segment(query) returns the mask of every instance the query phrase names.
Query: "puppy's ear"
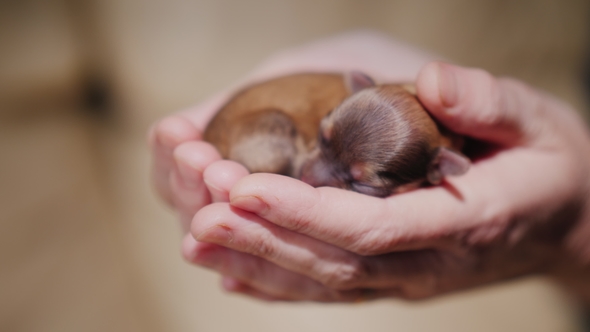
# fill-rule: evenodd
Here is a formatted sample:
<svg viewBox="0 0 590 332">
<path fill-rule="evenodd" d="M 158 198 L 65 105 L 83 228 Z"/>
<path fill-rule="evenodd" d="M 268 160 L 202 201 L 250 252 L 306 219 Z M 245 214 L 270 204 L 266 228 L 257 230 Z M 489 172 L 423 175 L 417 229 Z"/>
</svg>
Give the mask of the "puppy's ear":
<svg viewBox="0 0 590 332">
<path fill-rule="evenodd" d="M 365 88 L 371 87 L 375 85 L 375 83 L 373 79 L 367 75 L 361 72 L 357 71 L 351 71 L 344 74 L 345 81 L 348 91 L 352 94 L 357 92 Z"/>
<path fill-rule="evenodd" d="M 434 152 L 434 156 L 428 168 L 427 180 L 432 184 L 439 184 L 445 176 L 456 176 L 461 175 L 467 172 L 471 164 L 469 159 L 459 152 L 444 147 L 440 147 Z"/>
</svg>

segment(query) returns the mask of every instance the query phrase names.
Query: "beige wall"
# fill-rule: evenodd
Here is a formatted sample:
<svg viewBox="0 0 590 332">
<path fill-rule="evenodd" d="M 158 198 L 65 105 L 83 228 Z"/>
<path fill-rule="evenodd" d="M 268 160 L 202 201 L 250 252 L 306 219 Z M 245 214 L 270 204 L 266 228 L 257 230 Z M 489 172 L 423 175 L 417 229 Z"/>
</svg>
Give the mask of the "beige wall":
<svg viewBox="0 0 590 332">
<path fill-rule="evenodd" d="M 516 76 L 549 91 L 585 110 L 577 78 L 588 37 L 588 3 L 584 1 L 363 1 L 204 1 L 155 1 L 123 0 L 83 1 L 26 1 L 0 2 L 0 226 L 0 331 L 289 331 L 576 331 L 575 311 L 567 298 L 541 278 L 529 279 L 416 304 L 391 301 L 357 305 L 268 304 L 222 293 L 215 274 L 183 263 L 178 252 L 181 235 L 173 215 L 154 198 L 147 181 L 149 160 L 143 134 L 153 120 L 199 101 L 241 77 L 270 54 L 282 48 L 353 29 L 370 27 L 437 53 L 458 63 L 486 68 L 496 74 Z M 111 115 L 107 119 L 88 115 L 79 99 L 90 76 L 109 82 L 113 96 Z"/>
</svg>

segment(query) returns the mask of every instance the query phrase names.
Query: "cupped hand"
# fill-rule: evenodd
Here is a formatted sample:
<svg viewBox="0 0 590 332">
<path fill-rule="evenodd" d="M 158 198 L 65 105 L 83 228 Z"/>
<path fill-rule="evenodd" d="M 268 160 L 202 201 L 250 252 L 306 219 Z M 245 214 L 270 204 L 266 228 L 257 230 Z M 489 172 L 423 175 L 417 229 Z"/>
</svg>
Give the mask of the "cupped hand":
<svg viewBox="0 0 590 332">
<path fill-rule="evenodd" d="M 204 180 L 203 174 L 206 168 L 216 162 L 223 162 L 216 148 L 206 142 L 201 141 L 202 133 L 214 110 L 221 105 L 224 97 L 216 97 L 212 102 L 163 119 L 156 123 L 150 131 L 148 139 L 152 155 L 152 180 L 156 190 L 162 199 L 170 206 L 176 210 L 184 230 L 188 231 L 190 222 L 196 212 L 204 206 L 218 199 L 218 193 L 214 187 L 210 188 Z M 232 181 L 234 176 L 240 177 L 248 173 L 242 166 L 233 162 L 233 169 L 228 173 L 209 172 L 216 178 L 215 182 Z"/>
<path fill-rule="evenodd" d="M 211 177 L 208 188 L 216 188 L 219 202 L 201 208 L 192 221 L 191 234 L 184 239 L 183 252 L 188 261 L 217 270 L 223 276 L 225 289 L 264 299 L 330 301 L 349 301 L 384 297 L 423 298 L 538 272 L 553 272 L 566 260 L 582 266 L 590 261 L 590 227 L 588 208 L 590 153 L 590 138 L 582 120 L 566 105 L 517 81 L 495 78 L 480 70 L 462 68 L 440 63 L 431 63 L 422 69 L 416 82 L 419 99 L 444 126 L 475 140 L 471 150 L 478 152 L 468 173 L 460 177 L 446 179 L 443 184 L 381 199 L 332 188 L 313 188 L 297 180 L 270 174 L 237 175 L 221 183 Z M 220 165 L 215 169 L 235 174 L 232 164 Z"/>
<path fill-rule="evenodd" d="M 374 32 L 366 31 L 358 31 L 334 37 L 278 53 L 268 59 L 245 78 L 228 89 L 202 104 L 165 118 L 153 125 L 148 137 L 152 159 L 152 181 L 157 192 L 164 201 L 177 212 L 184 230 L 187 231 L 191 220 L 197 211 L 211 202 L 226 201 L 228 193 L 219 191 L 219 186 L 237 180 L 248 173 L 241 165 L 229 162 L 217 164 L 221 157 L 214 147 L 201 140 L 206 125 L 216 112 L 228 99 L 238 89 L 251 83 L 295 72 L 343 72 L 349 70 L 360 70 L 369 73 L 377 73 L 374 78 L 378 80 L 407 82 L 413 80 L 420 67 L 429 61 L 432 57 Z"/>
</svg>

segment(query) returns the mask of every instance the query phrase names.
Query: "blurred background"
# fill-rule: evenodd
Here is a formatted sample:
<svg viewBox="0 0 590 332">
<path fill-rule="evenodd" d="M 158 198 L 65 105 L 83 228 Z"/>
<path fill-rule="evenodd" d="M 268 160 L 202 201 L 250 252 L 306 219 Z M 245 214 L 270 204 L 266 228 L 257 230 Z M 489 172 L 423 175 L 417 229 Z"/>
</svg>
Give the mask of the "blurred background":
<svg viewBox="0 0 590 332">
<path fill-rule="evenodd" d="M 0 0 L 0 331 L 462 331 L 581 331 L 581 318 L 574 302 L 551 282 L 535 277 L 414 304 L 390 301 L 353 305 L 267 304 L 222 292 L 217 275 L 184 263 L 179 253 L 181 234 L 173 214 L 156 199 L 148 183 L 149 156 L 144 137 L 150 124 L 159 118 L 200 101 L 243 76 L 259 62 L 280 49 L 359 28 L 371 28 L 464 65 L 482 67 L 496 74 L 516 77 L 565 99 L 583 113 L 588 110 L 582 82 L 590 48 L 590 1 L 424 0 L 379 1 L 375 0 L 258 0 L 254 1 L 178 0 Z"/>
</svg>

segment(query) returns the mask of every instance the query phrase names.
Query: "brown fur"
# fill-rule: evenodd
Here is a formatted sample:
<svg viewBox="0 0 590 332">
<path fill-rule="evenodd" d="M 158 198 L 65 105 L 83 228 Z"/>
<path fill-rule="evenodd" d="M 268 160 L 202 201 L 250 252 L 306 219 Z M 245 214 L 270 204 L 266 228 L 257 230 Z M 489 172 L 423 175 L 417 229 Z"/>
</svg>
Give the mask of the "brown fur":
<svg viewBox="0 0 590 332">
<path fill-rule="evenodd" d="M 205 140 L 216 146 L 224 157 L 240 162 L 252 172 L 271 172 L 295 177 L 315 186 L 333 186 L 381 197 L 414 188 L 428 182 L 436 184 L 446 175 L 455 175 L 465 173 L 469 163 L 467 159 L 453 150 L 460 150 L 462 139 L 440 128 L 425 110 L 412 92 L 412 85 L 375 85 L 365 74 L 355 73 L 349 75 L 325 74 L 300 74 L 283 77 L 249 87 L 236 94 L 219 112 L 206 129 Z"/>
<path fill-rule="evenodd" d="M 379 85 L 361 90 L 347 99 L 322 121 L 318 148 L 303 165 L 301 179 L 315 186 L 326 185 L 350 189 L 375 196 L 386 196 L 392 193 L 420 186 L 428 179 L 432 178 L 432 182 L 439 182 L 441 175 L 435 173 L 441 148 L 460 150 L 461 138 L 446 132 L 444 136 L 438 126 L 407 87 L 399 85 Z M 432 173 L 432 177 L 427 176 Z"/>
<path fill-rule="evenodd" d="M 269 172 L 296 176 L 296 165 L 317 143 L 317 133 L 321 119 L 343 101 L 349 94 L 345 84 L 343 75 L 335 74 L 295 74 L 260 83 L 249 87 L 237 93 L 216 115 L 206 129 L 204 139 L 216 146 L 224 158 L 230 158 L 241 162 L 252 172 Z M 268 153 L 262 153 L 251 144 L 245 144 L 243 140 L 253 140 L 252 136 L 258 136 L 257 141 L 263 141 Z M 269 155 L 282 155 L 277 158 L 270 158 Z"/>
</svg>

